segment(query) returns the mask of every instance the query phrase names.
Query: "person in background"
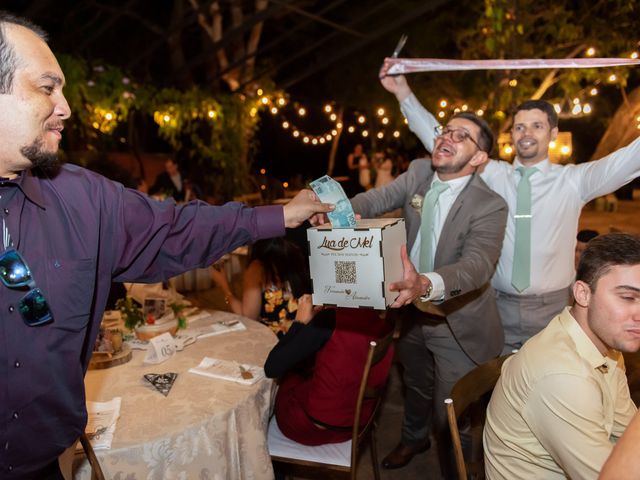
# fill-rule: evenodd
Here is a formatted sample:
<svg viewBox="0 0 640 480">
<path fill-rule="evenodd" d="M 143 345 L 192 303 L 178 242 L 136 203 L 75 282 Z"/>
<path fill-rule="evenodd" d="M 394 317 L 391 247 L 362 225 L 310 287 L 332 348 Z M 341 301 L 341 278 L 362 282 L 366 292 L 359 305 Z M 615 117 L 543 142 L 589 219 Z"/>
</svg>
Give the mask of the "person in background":
<svg viewBox="0 0 640 480">
<path fill-rule="evenodd" d="M 334 308 L 320 310 L 314 316 L 310 294 L 301 298 L 297 316 L 291 327 L 270 352 L 264 366 L 266 377 L 279 378 L 279 387 L 275 402 L 275 413 L 278 426 L 284 435 L 300 444 L 313 445 L 342 442 L 351 438 L 356 401 L 370 341 L 384 338 L 393 328 L 377 311 L 366 309 Z M 387 380 L 393 357 L 393 345 L 383 359 L 372 367 L 368 387 L 380 388 Z M 361 418 L 362 424 L 368 420 L 374 408 L 373 400 L 364 400 Z"/>
<path fill-rule="evenodd" d="M 588 242 L 599 235 L 599 231 L 588 229 L 583 229 L 578 232 L 576 238 L 575 259 L 574 257 L 575 264 L 575 268 L 577 269 L 580 257 L 586 248 Z"/>
<path fill-rule="evenodd" d="M 369 185 L 370 179 L 363 178 L 367 176 L 369 168 L 369 162 L 366 155 L 364 154 L 362 144 L 356 144 L 352 153 L 349 154 L 347 158 L 347 164 L 349 179 L 347 195 L 350 197 L 366 190 L 366 187 Z M 364 173 L 365 169 L 367 173 Z"/>
<path fill-rule="evenodd" d="M 179 169 L 177 164 L 173 158 L 167 158 L 164 163 L 165 171 L 158 174 L 153 184 L 148 191 L 149 195 L 162 195 L 174 198 L 178 203 L 185 200 L 185 180 Z"/>
<path fill-rule="evenodd" d="M 269 326 L 277 333 L 283 333 L 287 331 L 296 314 L 298 308 L 297 299 L 310 291 L 308 260 L 298 246 L 287 238 L 274 238 L 259 241 L 252 245 L 248 266 L 243 273 L 242 280 L 243 285 L 241 298 L 234 295 L 228 281 L 226 272 L 213 268 L 211 272 L 212 278 L 222 290 L 227 304 L 234 313 L 259 321 Z"/>
<path fill-rule="evenodd" d="M 589 242 L 580 260 L 573 289 L 574 305 L 567 307 L 538 334 L 528 340 L 516 354 L 506 360 L 488 406 L 484 434 L 485 470 L 488 478 L 495 480 L 528 479 L 579 479 L 596 478 L 609 454 L 636 412 L 636 407 L 630 397 L 622 352 L 637 352 L 640 348 L 640 236 L 624 234 L 610 234 L 597 237 Z"/>
<path fill-rule="evenodd" d="M 328 211 L 334 207 L 320 203 L 312 191 L 304 190 L 286 205 L 249 209 L 238 203 L 217 207 L 197 201 L 178 206 L 172 201 L 160 202 L 79 166 L 58 164 L 59 143 L 71 111 L 63 92 L 66 78 L 46 41 L 45 31 L 25 19 L 0 11 L 0 174 L 0 212 L 2 227 L 0 264 L 0 416 L 0 479 L 61 480 L 58 457 L 79 438 L 87 423 L 84 378 L 100 326 L 112 281 L 157 282 L 197 267 L 205 267 L 238 246 L 285 233 L 285 227 L 296 227 L 313 214 Z"/>
<path fill-rule="evenodd" d="M 375 174 L 375 181 L 374 188 L 379 188 L 392 182 L 394 178 L 394 167 L 391 155 L 387 155 L 386 152 L 377 152 L 374 157 L 372 164 Z"/>
</svg>

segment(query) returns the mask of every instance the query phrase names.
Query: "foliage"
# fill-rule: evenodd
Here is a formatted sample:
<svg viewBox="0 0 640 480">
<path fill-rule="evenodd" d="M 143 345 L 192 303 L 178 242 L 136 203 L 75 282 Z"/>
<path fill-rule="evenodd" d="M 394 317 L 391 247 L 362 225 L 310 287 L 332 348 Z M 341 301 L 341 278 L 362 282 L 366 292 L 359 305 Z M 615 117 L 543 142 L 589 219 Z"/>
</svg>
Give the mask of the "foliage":
<svg viewBox="0 0 640 480">
<path fill-rule="evenodd" d="M 136 327 L 145 323 L 142 310 L 132 297 L 127 296 L 123 298 L 116 300 L 116 308 L 120 311 L 124 321 L 125 327 L 130 330 L 133 331 Z"/>
<path fill-rule="evenodd" d="M 191 169 L 198 172 L 199 180 L 209 186 L 218 199 L 227 200 L 244 191 L 249 172 L 249 164 L 239 160 L 251 150 L 251 140 L 258 124 L 258 110 L 264 107 L 257 96 L 248 97 L 242 94 L 219 94 L 215 96 L 198 87 L 183 91 L 172 88 L 159 89 L 147 84 L 135 84 L 117 68 L 109 65 L 90 66 L 82 59 L 66 55 L 59 55 L 61 65 L 66 74 L 67 84 L 65 94 L 75 116 L 71 120 L 72 141 L 76 150 L 86 149 L 96 151 L 112 148 L 121 141 L 119 133 L 124 126 L 130 125 L 130 115 L 134 110 L 153 118 L 158 128 L 158 135 L 168 143 L 178 157 L 190 163 Z"/>
<path fill-rule="evenodd" d="M 604 0 L 596 2 L 577 2 L 570 0 L 485 0 L 468 5 L 475 11 L 476 21 L 472 27 L 458 30 L 456 42 L 457 57 L 467 59 L 566 58 L 591 56 L 600 57 L 627 57 L 638 48 L 638 18 L 640 14 L 640 0 Z M 451 110 L 467 103 L 472 110 L 481 109 L 489 114 L 488 118 L 496 126 L 503 130 L 509 119 L 508 111 L 527 98 L 542 98 L 560 106 L 562 110 L 561 117 L 576 117 L 572 112 L 575 98 L 582 104 L 589 102 L 593 105 L 599 100 L 591 95 L 592 89 L 625 88 L 629 75 L 633 73 L 632 68 L 612 68 L 608 69 L 524 70 L 495 70 L 441 75 L 418 91 L 420 99 L 426 98 L 428 107 L 435 111 L 441 98 L 447 98 Z M 442 88 L 432 88 L 440 80 Z M 615 73 L 615 81 L 608 80 Z"/>
</svg>

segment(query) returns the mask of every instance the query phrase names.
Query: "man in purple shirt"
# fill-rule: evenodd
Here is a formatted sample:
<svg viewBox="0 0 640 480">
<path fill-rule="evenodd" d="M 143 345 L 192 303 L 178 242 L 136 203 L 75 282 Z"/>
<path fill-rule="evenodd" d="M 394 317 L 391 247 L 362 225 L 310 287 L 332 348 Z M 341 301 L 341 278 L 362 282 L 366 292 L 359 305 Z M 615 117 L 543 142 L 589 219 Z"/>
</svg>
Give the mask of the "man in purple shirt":
<svg viewBox="0 0 640 480">
<path fill-rule="evenodd" d="M 40 29 L 22 19 L 0 11 L 0 211 L 2 234 L 0 245 L 0 437 L 0 479 L 62 479 L 56 458 L 79 437 L 87 423 L 83 380 L 112 281 L 157 282 L 190 269 L 208 266 L 223 254 L 258 239 L 283 235 L 286 227 L 297 226 L 314 213 L 330 211 L 333 207 L 319 202 L 313 193 L 305 189 L 285 207 L 271 206 L 248 209 L 237 203 L 216 207 L 197 201 L 179 207 L 172 201 L 160 203 L 75 165 L 56 166 L 56 155 L 65 120 L 70 116 L 70 108 L 63 94 L 64 76 Z"/>
</svg>

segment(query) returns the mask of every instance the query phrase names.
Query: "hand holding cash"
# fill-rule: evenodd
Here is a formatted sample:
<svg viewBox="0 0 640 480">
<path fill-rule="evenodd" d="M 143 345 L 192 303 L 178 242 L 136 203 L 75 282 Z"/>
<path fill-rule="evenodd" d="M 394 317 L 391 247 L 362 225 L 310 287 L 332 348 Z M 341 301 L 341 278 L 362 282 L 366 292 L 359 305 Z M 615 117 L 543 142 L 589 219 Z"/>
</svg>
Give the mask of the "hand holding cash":
<svg viewBox="0 0 640 480">
<path fill-rule="evenodd" d="M 294 228 L 301 225 L 304 221 L 316 214 L 329 212 L 334 210 L 335 206 L 327 203 L 321 203 L 313 192 L 304 188 L 288 203 L 283 208 L 285 228 Z"/>
<path fill-rule="evenodd" d="M 327 213 L 328 218 L 331 223 L 333 228 L 351 228 L 356 226 L 356 216 L 353 211 L 351 204 L 342 187 L 339 183 L 329 176 L 326 175 L 311 182 L 310 185 L 314 192 L 323 203 L 327 203 L 335 205 L 335 210 Z M 324 222 L 319 221 L 320 224 Z"/>
</svg>

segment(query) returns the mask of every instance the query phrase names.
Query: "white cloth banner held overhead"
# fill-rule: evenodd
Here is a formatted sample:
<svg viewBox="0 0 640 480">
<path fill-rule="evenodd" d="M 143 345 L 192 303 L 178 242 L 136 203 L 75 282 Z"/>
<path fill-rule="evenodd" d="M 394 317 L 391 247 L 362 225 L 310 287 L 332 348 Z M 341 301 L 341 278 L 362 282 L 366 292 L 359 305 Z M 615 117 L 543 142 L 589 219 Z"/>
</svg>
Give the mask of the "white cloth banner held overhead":
<svg viewBox="0 0 640 480">
<path fill-rule="evenodd" d="M 497 70 L 534 69 L 577 68 L 593 68 L 640 65 L 640 59 L 622 58 L 581 58 L 559 59 L 504 59 L 482 60 L 462 60 L 427 58 L 418 59 L 398 58 L 389 58 L 385 60 L 392 64 L 387 75 L 398 75 L 410 73 L 436 71 Z"/>
</svg>

